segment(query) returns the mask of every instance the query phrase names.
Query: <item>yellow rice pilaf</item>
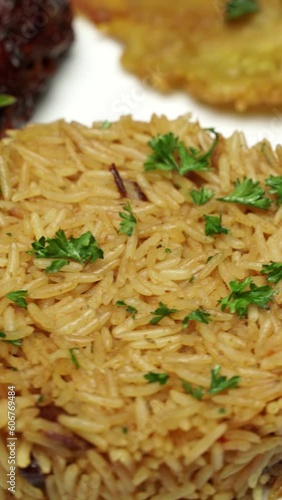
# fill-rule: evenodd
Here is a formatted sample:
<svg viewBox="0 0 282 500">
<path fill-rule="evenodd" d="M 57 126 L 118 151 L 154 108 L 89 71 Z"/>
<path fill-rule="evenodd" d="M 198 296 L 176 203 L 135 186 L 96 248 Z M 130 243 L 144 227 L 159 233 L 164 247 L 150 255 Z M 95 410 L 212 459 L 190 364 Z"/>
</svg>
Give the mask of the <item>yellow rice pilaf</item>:
<svg viewBox="0 0 282 500">
<path fill-rule="evenodd" d="M 149 123 L 135 121 L 128 116 L 113 124 L 96 123 L 91 127 L 60 121 L 47 125 L 32 125 L 20 131 L 12 131 L 0 144 L 0 172 L 1 186 L 0 209 L 0 430 L 0 498 L 75 500 L 103 499 L 144 500 L 210 499 L 223 500 L 262 498 L 263 486 L 271 479 L 273 487 L 272 499 L 281 497 L 281 482 L 271 474 L 282 457 L 282 283 L 270 283 L 261 271 L 264 264 L 282 261 L 282 208 L 265 184 L 266 177 L 282 175 L 282 149 L 279 145 L 274 152 L 266 140 L 249 149 L 243 135 L 237 132 L 225 140 L 221 135 L 212 155 L 210 170 L 182 176 L 176 171 L 145 171 L 144 162 L 152 151 L 148 143 L 153 137 L 171 132 L 189 147 L 205 152 L 211 147 L 213 135 L 186 116 L 170 121 L 164 117 L 153 116 Z M 43 237 L 53 239 L 58 231 L 64 231 L 67 238 L 77 238 L 90 231 L 105 256 L 93 262 L 80 263 L 73 260 L 53 273 L 45 272 L 52 260 L 29 253 L 33 243 Z M 219 301 L 230 293 L 230 281 L 242 282 L 250 276 L 256 286 L 273 285 L 275 293 L 265 309 L 251 303 L 244 318 L 227 308 L 223 310 Z M 217 200 L 234 190 L 234 182 L 245 177 L 259 182 L 272 202 L 268 210 Z M 15 386 L 16 426 L 16 487 L 14 496 L 7 483 L 9 466 L 7 395 L 10 386 Z M 210 393 L 211 375 L 216 367 L 227 381 L 238 376 L 239 384 L 214 394 Z M 207 215 L 220 217 L 222 225 L 229 231 L 206 236 L 204 219 Z M 129 205 L 136 220 L 131 235 L 121 232 L 121 215 Z M 204 205 L 195 205 L 190 192 L 204 187 L 215 192 L 214 196 Z M 209 322 L 183 321 L 193 310 L 206 312 Z M 24 289 L 26 307 L 21 307 L 6 295 Z M 173 311 L 151 324 L 161 303 Z M 42 476 L 42 483 L 37 487 L 29 474 L 32 467 Z M 202 397 L 194 397 L 198 388 Z"/>
</svg>

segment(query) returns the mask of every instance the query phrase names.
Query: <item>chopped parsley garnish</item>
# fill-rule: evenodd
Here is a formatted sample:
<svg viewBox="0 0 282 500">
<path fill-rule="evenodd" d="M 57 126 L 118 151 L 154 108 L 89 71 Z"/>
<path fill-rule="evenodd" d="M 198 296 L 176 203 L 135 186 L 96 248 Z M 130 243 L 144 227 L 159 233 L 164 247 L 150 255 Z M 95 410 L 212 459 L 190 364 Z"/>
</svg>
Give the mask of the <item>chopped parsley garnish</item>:
<svg viewBox="0 0 282 500">
<path fill-rule="evenodd" d="M 170 253 L 173 251 L 169 248 L 166 248 L 164 249 L 165 253 Z"/>
<path fill-rule="evenodd" d="M 226 228 L 222 226 L 222 215 L 218 216 L 204 215 L 205 223 L 205 232 L 206 236 L 210 236 L 211 235 L 225 233 L 223 234 L 228 234 L 229 230 Z"/>
<path fill-rule="evenodd" d="M 179 147 L 179 138 L 170 132 L 169 133 L 152 138 L 148 143 L 148 144 L 154 152 L 148 156 L 144 164 L 145 171 L 152 171 L 158 169 L 167 171 L 174 170 L 179 171 L 179 165 L 175 157 Z"/>
<path fill-rule="evenodd" d="M 11 105 L 15 103 L 17 99 L 13 96 L 4 94 L 0 94 L 0 108 L 6 107 Z"/>
<path fill-rule="evenodd" d="M 206 188 L 202 188 L 199 190 L 191 190 L 190 194 L 195 205 L 202 205 L 208 202 L 214 195 L 215 194 L 214 191 Z"/>
<path fill-rule="evenodd" d="M 80 364 L 75 354 L 75 350 L 79 350 L 79 348 L 70 348 L 69 351 L 72 363 L 73 363 L 76 369 L 80 368 Z"/>
<path fill-rule="evenodd" d="M 248 14 L 256 13 L 259 9 L 259 5 L 257 0 L 229 0 L 226 4 L 226 18 L 231 21 L 239 18 Z"/>
<path fill-rule="evenodd" d="M 165 385 L 169 378 L 169 375 L 165 373 L 148 372 L 148 373 L 144 375 L 144 377 L 148 382 L 149 383 L 154 383 L 158 382 L 161 385 Z"/>
<path fill-rule="evenodd" d="M 55 259 L 45 270 L 46 273 L 50 274 L 58 272 L 62 267 L 68 264 L 69 264 L 70 261 L 66 259 Z"/>
<path fill-rule="evenodd" d="M 27 302 L 25 299 L 28 293 L 27 290 L 17 290 L 19 291 L 10 292 L 7 294 L 6 295 L 7 298 L 11 300 L 17 305 L 22 308 L 27 309 Z"/>
<path fill-rule="evenodd" d="M 112 123 L 110 121 L 106 120 L 102 122 L 101 127 L 103 129 L 107 129 L 111 127 L 112 125 Z"/>
<path fill-rule="evenodd" d="M 200 386 L 193 388 L 190 383 L 186 382 L 182 382 L 184 383 L 182 384 L 185 391 L 190 394 L 196 399 L 201 400 L 204 394 L 204 388 Z"/>
<path fill-rule="evenodd" d="M 229 309 L 231 313 L 237 313 L 241 319 L 247 315 L 247 310 L 249 305 L 252 304 L 256 305 L 261 308 L 266 309 L 268 308 L 268 302 L 272 301 L 275 293 L 274 288 L 268 285 L 257 286 L 252 281 L 252 277 L 248 277 L 243 281 L 239 281 L 236 279 L 229 283 L 231 292 L 228 296 L 219 300 L 222 310 Z M 249 290 L 245 289 L 249 287 Z"/>
<path fill-rule="evenodd" d="M 124 434 L 128 434 L 129 430 L 127 427 L 121 427 L 121 432 Z"/>
<path fill-rule="evenodd" d="M 271 175 L 270 177 L 266 179 L 265 184 L 270 187 L 273 188 L 268 191 L 272 194 L 275 194 L 277 197 L 277 204 L 279 207 L 282 203 L 282 176 L 273 176 Z"/>
<path fill-rule="evenodd" d="M 222 367 L 218 365 L 213 369 L 211 371 L 211 382 L 210 387 L 207 392 L 213 395 L 222 392 L 231 388 L 235 388 L 238 387 L 240 381 L 240 377 L 238 376 L 234 376 L 229 379 L 225 376 L 220 375 L 221 368 Z"/>
<path fill-rule="evenodd" d="M 220 375 L 221 366 L 217 365 L 211 370 L 211 380 L 210 387 L 205 391 L 203 387 L 200 386 L 193 388 L 189 382 L 183 382 L 183 387 L 185 391 L 192 395 L 195 399 L 201 400 L 204 395 L 214 395 L 229 389 L 238 387 L 240 380 L 240 376 L 234 376 L 229 379 L 225 376 Z"/>
<path fill-rule="evenodd" d="M 155 325 L 159 323 L 165 316 L 169 316 L 171 314 L 178 312 L 178 310 L 176 309 L 171 309 L 167 307 L 164 303 L 160 302 L 159 301 L 159 306 L 156 310 L 151 312 L 154 316 L 150 321 L 149 323 Z"/>
<path fill-rule="evenodd" d="M 95 262 L 98 258 L 103 259 L 103 253 L 102 249 L 98 247 L 95 239 L 91 232 L 88 231 L 77 238 L 71 236 L 68 240 L 63 230 L 58 230 L 56 233 L 54 238 L 46 238 L 43 236 L 37 241 L 32 243 L 33 250 L 29 251 L 28 253 L 33 255 L 37 258 L 50 258 L 55 260 L 45 269 L 45 273 L 53 273 L 58 271 L 65 265 L 71 261 L 75 261 L 83 264 Z"/>
<path fill-rule="evenodd" d="M 191 321 L 192 320 L 200 322 L 207 324 L 211 321 L 210 316 L 211 316 L 210 313 L 207 312 L 201 309 L 198 309 L 193 311 L 185 317 L 182 323 L 184 327 L 187 327 L 190 320 Z"/>
<path fill-rule="evenodd" d="M 272 282 L 276 284 L 282 279 L 282 263 L 276 262 L 272 262 L 269 264 L 264 264 L 262 267 L 261 274 L 266 274 L 267 276 L 267 281 Z"/>
<path fill-rule="evenodd" d="M 115 305 L 118 307 L 126 307 L 126 312 L 131 313 L 134 320 L 136 316 L 136 314 L 138 311 L 135 307 L 127 304 L 123 301 L 122 300 L 118 300 Z"/>
<path fill-rule="evenodd" d="M 176 170 L 180 175 L 184 175 L 191 171 L 205 171 L 210 170 L 210 163 L 211 157 L 218 140 L 218 134 L 212 129 L 207 129 L 215 134 L 215 138 L 207 152 L 203 152 L 193 147 L 186 147 L 184 143 L 175 135 L 172 132 L 152 138 L 148 143 L 148 144 L 154 152 L 148 156 L 144 164 L 145 171 L 161 170 L 166 171 Z"/>
<path fill-rule="evenodd" d="M 39 405 L 45 400 L 45 396 L 44 394 L 40 394 L 37 399 L 37 404 Z"/>
<path fill-rule="evenodd" d="M 4 342 L 10 343 L 12 345 L 17 346 L 21 346 L 22 344 L 22 339 L 18 339 L 10 340 L 6 339 L 7 335 L 3 332 L 0 332 L 0 339 Z"/>
<path fill-rule="evenodd" d="M 120 233 L 124 233 L 128 235 L 128 236 L 132 236 L 137 220 L 134 215 L 131 206 L 129 202 L 122 208 L 126 211 L 124 212 L 119 212 L 119 214 L 122 219 L 121 223 L 120 224 Z"/>
<path fill-rule="evenodd" d="M 265 197 L 265 192 L 260 185 L 259 181 L 254 181 L 250 178 L 243 177 L 245 178 L 241 181 L 237 179 L 234 184 L 235 188 L 233 192 L 229 195 L 224 197 L 218 198 L 218 200 L 226 202 L 232 202 L 241 204 L 251 206 L 262 209 L 266 209 L 270 207 L 271 203 L 270 199 Z"/>
</svg>

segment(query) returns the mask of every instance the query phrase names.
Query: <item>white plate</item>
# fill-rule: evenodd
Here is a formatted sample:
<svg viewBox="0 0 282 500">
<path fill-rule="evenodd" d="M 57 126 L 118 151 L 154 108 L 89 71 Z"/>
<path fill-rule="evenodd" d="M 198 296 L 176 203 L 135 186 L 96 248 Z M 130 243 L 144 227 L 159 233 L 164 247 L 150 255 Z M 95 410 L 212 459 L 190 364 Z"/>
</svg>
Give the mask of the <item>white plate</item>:
<svg viewBox="0 0 282 500">
<path fill-rule="evenodd" d="M 250 145 L 266 138 L 274 145 L 282 142 L 282 113 L 276 108 L 272 108 L 268 115 L 239 115 L 235 113 L 219 111 L 203 104 L 180 92 L 167 96 L 159 94 L 131 75 L 122 70 L 119 60 L 122 50 L 120 45 L 97 31 L 91 23 L 81 18 L 76 18 L 75 23 L 76 40 L 68 56 L 64 61 L 51 83 L 48 91 L 42 99 L 33 118 L 33 122 L 44 123 L 63 118 L 69 121 L 74 120 L 88 125 L 97 120 L 105 120 L 114 121 L 124 114 L 130 114 L 137 119 L 148 120 L 153 113 L 164 114 L 171 118 L 190 112 L 194 120 L 198 120 L 203 127 L 214 127 L 226 137 L 230 135 L 237 129 L 244 132 Z"/>
</svg>

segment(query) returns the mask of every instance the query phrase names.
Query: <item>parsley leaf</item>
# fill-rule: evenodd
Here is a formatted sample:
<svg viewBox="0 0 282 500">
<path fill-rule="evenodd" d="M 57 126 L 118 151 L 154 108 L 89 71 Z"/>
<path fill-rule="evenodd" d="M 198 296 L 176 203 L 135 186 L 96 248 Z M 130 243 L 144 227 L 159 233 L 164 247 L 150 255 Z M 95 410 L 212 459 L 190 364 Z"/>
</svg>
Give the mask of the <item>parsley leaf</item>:
<svg viewBox="0 0 282 500">
<path fill-rule="evenodd" d="M 58 272 L 62 267 L 68 264 L 69 264 L 69 260 L 65 259 L 55 259 L 45 270 L 46 273 L 50 274 Z"/>
<path fill-rule="evenodd" d="M 253 181 L 252 179 L 244 177 L 243 182 L 238 179 L 234 182 L 235 189 L 230 195 L 223 197 L 217 199 L 225 202 L 232 202 L 242 204 L 259 208 L 263 209 L 267 209 L 271 204 L 271 199 L 264 197 L 265 192 L 260 185 L 259 181 Z"/>
<path fill-rule="evenodd" d="M 0 94 L 0 108 L 2 108 L 8 106 L 9 106 L 15 103 L 17 99 L 13 96 L 5 94 Z"/>
<path fill-rule="evenodd" d="M 210 316 L 211 316 L 210 313 L 207 312 L 201 309 L 198 309 L 193 311 L 185 317 L 182 323 L 184 327 L 187 327 L 190 320 L 191 321 L 192 320 L 200 322 L 207 324 L 211 321 Z"/>
<path fill-rule="evenodd" d="M 138 311 L 135 307 L 127 304 L 123 301 L 119 300 L 116 302 L 116 306 L 119 307 L 126 307 L 126 312 L 131 313 L 133 318 L 134 320 L 136 316 L 136 314 Z"/>
<path fill-rule="evenodd" d="M 261 274 L 267 274 L 267 281 L 272 282 L 276 284 L 282 279 L 282 263 L 276 262 L 272 262 L 269 264 L 264 264 L 262 267 Z"/>
<path fill-rule="evenodd" d="M 167 171 L 174 170 L 178 170 L 178 164 L 175 158 L 175 153 L 179 146 L 179 138 L 170 132 L 169 133 L 152 138 L 148 143 L 148 144 L 154 152 L 146 158 L 148 159 L 144 162 L 144 167 L 146 171 L 152 171 L 157 169 Z"/>
<path fill-rule="evenodd" d="M 46 238 L 43 236 L 37 241 L 32 243 L 33 250 L 29 251 L 29 254 L 34 255 L 38 258 L 50 258 L 58 260 L 52 263 L 44 270 L 48 273 L 57 272 L 62 267 L 67 264 L 72 260 L 84 264 L 88 262 L 92 263 L 99 258 L 103 259 L 103 253 L 102 249 L 98 247 L 95 239 L 91 232 L 88 231 L 77 238 L 71 236 L 68 240 L 63 230 L 58 230 L 56 233 L 54 238 Z"/>
<path fill-rule="evenodd" d="M 70 348 L 69 351 L 71 359 L 72 362 L 77 369 L 80 368 L 80 363 L 79 363 L 75 354 L 75 350 L 79 350 L 79 348 Z"/>
<path fill-rule="evenodd" d="M 222 234 L 220 233 L 228 234 L 229 230 L 226 228 L 222 226 L 222 216 L 216 216 L 204 215 L 205 223 L 205 232 L 206 236 L 209 236 L 215 234 Z"/>
<path fill-rule="evenodd" d="M 229 379 L 225 376 L 220 376 L 221 366 L 217 365 L 214 369 L 211 370 L 211 382 L 210 387 L 207 392 L 213 395 L 222 392 L 231 388 L 235 388 L 239 386 L 238 385 L 240 381 L 240 377 L 238 376 L 234 376 Z"/>
<path fill-rule="evenodd" d="M 221 310 L 229 309 L 231 313 L 237 313 L 241 319 L 247 315 L 247 309 L 250 304 L 254 304 L 264 309 L 268 309 L 268 302 L 273 300 L 273 296 L 275 292 L 274 288 L 268 285 L 258 286 L 253 283 L 251 277 L 247 277 L 244 281 L 241 282 L 236 279 L 229 283 L 231 292 L 228 296 L 219 300 L 221 306 Z M 249 291 L 245 289 L 249 287 Z"/>
<path fill-rule="evenodd" d="M 149 323 L 155 325 L 159 323 L 164 317 L 179 311 L 176 309 L 171 309 L 167 307 L 164 303 L 160 302 L 159 303 L 159 307 L 155 310 L 150 313 L 156 316 L 152 318 Z"/>
<path fill-rule="evenodd" d="M 22 339 L 7 340 L 6 338 L 6 334 L 4 332 L 0 332 L 0 339 L 4 342 L 10 343 L 12 345 L 17 346 L 21 346 L 22 344 Z"/>
<path fill-rule="evenodd" d="M 46 397 L 44 394 L 40 394 L 37 399 L 37 404 L 40 405 L 42 404 Z"/>
<path fill-rule="evenodd" d="M 184 381 L 182 385 L 185 391 L 190 394 L 196 399 L 201 400 L 204 394 L 204 388 L 200 386 L 193 388 L 190 383 Z"/>
<path fill-rule="evenodd" d="M 152 138 L 148 143 L 148 144 L 154 152 L 148 156 L 144 164 L 145 171 L 161 170 L 166 171 L 176 170 L 180 175 L 184 175 L 191 171 L 206 171 L 210 169 L 210 160 L 214 149 L 218 141 L 218 134 L 212 129 L 207 129 L 215 134 L 215 138 L 207 152 L 203 152 L 191 146 L 187 148 L 183 142 L 176 136 L 172 132 Z"/>
<path fill-rule="evenodd" d="M 220 408 L 218 411 L 219 414 L 225 414 L 226 413 L 226 409 L 224 408 Z"/>
<path fill-rule="evenodd" d="M 110 121 L 106 120 L 101 123 L 101 128 L 104 129 L 109 129 L 112 125 L 112 123 Z"/>
<path fill-rule="evenodd" d="M 17 290 L 19 291 L 10 292 L 7 294 L 6 295 L 7 298 L 11 300 L 17 305 L 22 308 L 27 309 L 27 303 L 25 299 L 28 293 L 27 290 Z"/>
<path fill-rule="evenodd" d="M 259 6 L 257 0 L 228 0 L 226 6 L 226 17 L 228 20 L 232 20 L 237 19 L 245 15 L 257 12 L 259 10 Z"/>
<path fill-rule="evenodd" d="M 157 382 L 161 385 L 165 385 L 169 378 L 169 375 L 165 373 L 148 372 L 148 373 L 144 375 L 144 377 L 147 381 L 148 379 L 148 383 L 153 383 Z"/>
<path fill-rule="evenodd" d="M 272 175 L 268 178 L 267 178 L 265 182 L 267 186 L 268 186 L 272 188 L 270 191 L 271 194 L 275 194 L 277 197 L 277 204 L 279 207 L 282 203 L 282 176 L 272 176 Z"/>
<path fill-rule="evenodd" d="M 210 162 L 212 154 L 216 145 L 218 141 L 218 134 L 212 129 L 208 129 L 215 134 L 215 138 L 212 144 L 208 150 L 204 153 L 193 147 L 189 147 L 187 150 L 183 143 L 180 143 L 180 147 L 178 151 L 180 158 L 179 174 L 184 175 L 190 171 L 205 171 L 210 170 Z"/>
<path fill-rule="evenodd" d="M 128 235 L 128 236 L 132 236 L 134 229 L 135 225 L 137 222 L 137 220 L 134 215 L 131 206 L 129 202 L 122 208 L 126 211 L 124 212 L 119 212 L 120 217 L 123 219 L 120 224 L 120 233 L 124 233 Z"/>
<path fill-rule="evenodd" d="M 127 305 L 124 301 L 120 300 L 117 300 L 115 305 L 119 307 L 125 307 Z"/>
<path fill-rule="evenodd" d="M 193 388 L 190 383 L 186 382 L 182 384 L 185 391 L 192 395 L 195 399 L 201 400 L 204 395 L 214 395 L 229 389 L 238 387 L 240 380 L 240 376 L 234 376 L 229 379 L 225 376 L 220 375 L 221 366 L 217 365 L 211 370 L 211 382 L 209 388 L 205 391 L 203 387 L 200 386 Z"/>
<path fill-rule="evenodd" d="M 195 205 L 202 205 L 208 202 L 214 195 L 215 194 L 213 190 L 210 190 L 206 188 L 203 188 L 199 190 L 191 190 L 190 194 Z"/>
</svg>

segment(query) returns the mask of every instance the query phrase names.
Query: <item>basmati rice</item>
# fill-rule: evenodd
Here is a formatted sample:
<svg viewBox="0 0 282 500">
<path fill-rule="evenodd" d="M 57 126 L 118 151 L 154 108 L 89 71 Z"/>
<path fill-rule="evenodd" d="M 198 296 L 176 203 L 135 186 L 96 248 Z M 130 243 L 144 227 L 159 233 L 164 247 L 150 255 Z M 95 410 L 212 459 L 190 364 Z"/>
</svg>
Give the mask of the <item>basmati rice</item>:
<svg viewBox="0 0 282 500">
<path fill-rule="evenodd" d="M 222 500 L 262 498 L 263 489 L 282 456 L 282 421 L 281 284 L 275 285 L 276 293 L 267 310 L 251 304 L 245 319 L 220 308 L 219 300 L 228 295 L 230 281 L 251 276 L 257 286 L 268 283 L 260 271 L 263 264 L 282 260 L 281 227 L 282 210 L 274 201 L 268 211 L 217 200 L 232 191 L 237 178 L 250 177 L 264 185 L 266 176 L 282 174 L 282 147 L 273 151 L 266 140 L 249 149 L 242 134 L 237 132 L 227 139 L 221 137 L 213 153 L 211 170 L 181 177 L 177 172 L 144 172 L 144 162 L 151 151 L 147 143 L 154 135 L 172 132 L 189 146 L 206 151 L 211 143 L 211 134 L 185 116 L 171 121 L 154 115 L 149 123 L 137 122 L 126 116 L 105 130 L 100 122 L 91 127 L 59 121 L 49 125 L 32 125 L 20 131 L 12 131 L 0 144 L 1 211 L 0 216 L 0 331 L 1 387 L 0 418 L 0 498 L 71 500 L 107 499 L 142 500 L 207 499 Z M 90 230 L 104 253 L 104 258 L 85 264 L 71 262 L 52 275 L 45 272 L 53 260 L 30 255 L 31 244 L 43 236 L 53 238 L 59 229 L 76 238 Z M 15 385 L 16 397 L 17 476 L 15 496 L 8 492 L 7 477 L 9 470 L 7 389 Z M 131 237 L 120 232 L 121 213 L 128 200 L 121 195 L 110 167 L 113 163 L 121 178 L 137 222 Z M 211 369 L 221 366 L 221 376 L 240 376 L 239 386 L 213 395 L 207 393 L 211 379 Z M 204 215 L 222 214 L 222 226 L 229 228 L 228 234 L 204 235 Z M 203 206 L 193 204 L 190 191 L 204 186 L 215 191 L 215 196 Z M 37 466 L 45 478 L 43 489 L 31 484 L 28 478 L 28 466 Z M 182 321 L 191 311 L 207 311 L 211 320 L 208 324 L 192 320 L 184 327 Z M 154 325 L 149 322 L 161 302 L 175 311 Z M 27 309 L 18 307 L 6 294 L 20 290 L 26 290 Z M 143 376 L 149 373 L 168 374 L 167 383 L 150 382 Z M 195 399 L 182 382 L 204 390 L 203 399 Z M 277 477 L 270 499 L 281 498 L 281 480 Z M 7 341 L 22 340 L 20 347 Z"/>
</svg>

